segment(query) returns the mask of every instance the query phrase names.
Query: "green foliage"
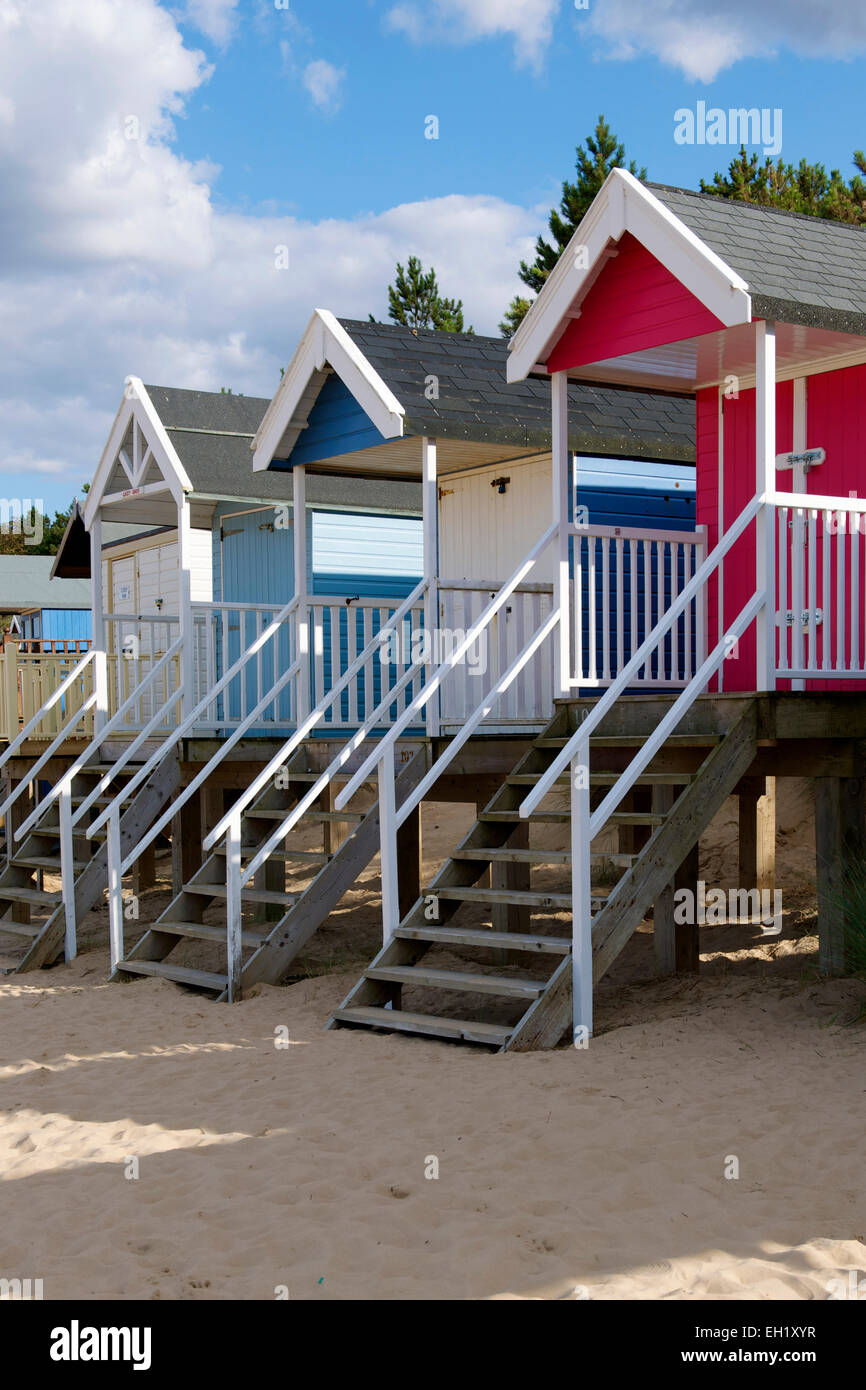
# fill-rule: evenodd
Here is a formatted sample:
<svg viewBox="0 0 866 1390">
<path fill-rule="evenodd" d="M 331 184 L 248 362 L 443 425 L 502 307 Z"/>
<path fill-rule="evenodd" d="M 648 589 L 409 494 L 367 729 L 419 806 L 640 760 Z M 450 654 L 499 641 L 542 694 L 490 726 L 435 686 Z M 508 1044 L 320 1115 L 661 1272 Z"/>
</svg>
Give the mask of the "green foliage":
<svg viewBox="0 0 866 1390">
<path fill-rule="evenodd" d="M 536 294 L 540 291 L 599 190 L 612 170 L 617 167 L 627 168 L 637 178 L 646 179 L 646 168 L 639 169 L 633 160 L 626 163 L 625 148 L 611 130 L 604 116 L 600 115 L 593 133 L 586 138 L 585 144 L 577 146 L 575 168 L 577 176 L 575 182 L 563 181 L 559 207 L 551 210 L 548 220 L 551 241 L 541 236 L 537 238 L 535 260 L 531 263 L 521 262 L 519 275 L 524 284 Z M 517 295 L 512 301 L 499 327 L 504 338 L 513 336 L 531 306 L 531 300 Z"/>
<path fill-rule="evenodd" d="M 68 522 L 74 502 L 65 512 L 57 511 L 52 519 L 35 508 L 17 523 L 12 520 L 6 529 L 6 533 L 0 533 L 0 555 L 52 555 L 57 552 Z M 41 518 L 41 540 L 36 544 L 26 543 L 33 540 L 40 530 Z"/>
<path fill-rule="evenodd" d="M 522 296 L 515 296 L 505 314 L 503 319 L 498 326 L 502 336 L 509 339 L 515 334 L 531 305 L 531 300 Z"/>
<path fill-rule="evenodd" d="M 796 165 L 766 158 L 761 162 L 758 154 L 747 155 L 745 147 L 741 147 L 739 154 L 731 163 L 726 174 L 716 173 L 710 182 L 701 181 L 701 191 L 747 202 L 859 225 L 866 224 L 866 184 L 862 175 L 866 175 L 866 156 L 863 151 L 855 151 L 852 161 L 858 172 L 847 182 L 838 170 L 827 171 L 823 163 L 809 164 L 804 158 Z"/>
<path fill-rule="evenodd" d="M 548 221 L 552 243 L 539 236 L 536 243 L 536 260 L 531 264 L 521 262 L 520 279 L 537 294 L 541 289 L 595 197 L 612 170 L 617 167 L 627 168 L 636 178 L 645 179 L 648 173 L 645 168 L 639 170 L 633 161 L 626 163 L 624 146 L 612 132 L 604 117 L 600 115 L 593 133 L 576 150 L 576 182 L 564 181 L 559 209 L 552 209 Z"/>
<path fill-rule="evenodd" d="M 419 258 L 411 256 L 405 269 L 401 263 L 397 264 L 395 283 L 388 288 L 389 316 L 393 322 L 415 329 L 434 329 L 456 333 L 474 333 L 473 327 L 465 328 L 462 301 L 444 298 L 440 295 L 435 268 L 425 272 Z M 370 315 L 370 322 L 377 321 Z"/>
</svg>

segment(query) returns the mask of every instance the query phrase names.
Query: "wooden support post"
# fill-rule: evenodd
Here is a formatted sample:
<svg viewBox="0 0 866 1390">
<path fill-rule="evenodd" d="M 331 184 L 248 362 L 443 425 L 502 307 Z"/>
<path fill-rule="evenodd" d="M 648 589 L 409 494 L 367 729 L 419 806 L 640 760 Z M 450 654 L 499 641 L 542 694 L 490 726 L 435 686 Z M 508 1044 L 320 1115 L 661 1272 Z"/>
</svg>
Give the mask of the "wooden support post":
<svg viewBox="0 0 866 1390">
<path fill-rule="evenodd" d="M 134 896 L 139 897 L 143 892 L 155 886 L 156 881 L 156 859 L 155 842 L 151 842 L 141 854 L 135 863 L 132 870 L 132 891 Z"/>
<path fill-rule="evenodd" d="M 862 776 L 855 778 L 822 777 L 814 779 L 817 895 L 818 899 L 819 967 L 822 974 L 835 975 L 844 973 L 846 966 L 846 939 L 847 925 L 845 903 L 851 891 L 851 877 L 861 874 L 866 851 L 866 782 Z"/>
<path fill-rule="evenodd" d="M 332 855 L 336 853 L 353 829 L 353 823 L 348 821 L 340 821 L 326 820 L 322 822 L 323 828 L 323 849 L 325 853 Z M 323 791 L 317 801 L 317 808 L 323 813 L 333 814 L 335 808 L 334 803 L 338 789 L 332 781 Z"/>
<path fill-rule="evenodd" d="M 493 890 L 505 890 L 528 891 L 531 886 L 530 867 L 529 863 L 518 863 L 495 861 L 491 864 L 490 885 Z M 531 933 L 531 914 L 528 906 L 516 904 L 498 903 L 491 906 L 491 923 L 494 931 L 504 932 Z M 529 821 L 524 821 L 515 830 L 509 838 L 505 847 L 509 849 L 529 849 Z M 493 964 L 519 964 L 524 954 L 495 948 L 492 953 Z"/>
<path fill-rule="evenodd" d="M 738 817 L 738 887 L 749 890 L 758 889 L 772 891 L 775 885 L 775 777 L 757 778 L 750 777 L 743 780 L 737 790 L 739 808 Z"/>
<path fill-rule="evenodd" d="M 10 859 L 24 842 L 15 840 L 15 832 L 30 814 L 33 808 L 30 791 L 24 791 L 8 810 L 6 828 L 8 852 Z M 19 923 L 29 923 L 31 919 L 30 904 L 19 902 L 12 905 L 12 921 Z M 10 780 L 9 785 L 10 793 L 20 785 L 20 779 Z"/>
<path fill-rule="evenodd" d="M 756 689 L 761 692 L 774 691 L 776 683 L 776 557 L 776 508 L 768 503 L 756 518 L 756 591 L 765 593 L 766 601 L 755 620 L 756 646 Z M 756 344 L 755 432 L 756 436 L 756 495 L 773 494 L 776 483 L 775 461 L 776 453 L 776 348 L 775 323 L 761 320 L 755 324 Z"/>
<path fill-rule="evenodd" d="M 173 884 L 177 882 L 174 892 L 179 892 L 184 882 L 188 881 L 201 865 L 203 856 L 201 830 L 201 791 L 193 794 L 181 808 L 179 814 L 172 819 L 172 862 Z M 178 873 L 180 877 L 177 883 Z"/>
<path fill-rule="evenodd" d="M 398 890 L 399 916 L 401 922 L 414 905 L 420 895 L 422 870 L 422 838 L 420 806 L 417 806 L 407 817 L 397 831 Z"/>
<path fill-rule="evenodd" d="M 293 496 L 293 554 L 295 595 L 298 601 L 295 619 L 295 630 L 297 634 L 296 656 L 302 661 L 295 687 L 296 693 L 296 719 L 299 724 L 311 711 L 310 629 L 307 590 L 307 565 L 308 561 L 307 544 L 306 485 L 305 466 L 297 464 L 292 470 Z"/>
<path fill-rule="evenodd" d="M 623 825 L 618 828 L 618 852 L 628 854 L 638 854 L 650 839 L 651 827 L 640 825 Z M 648 812 L 652 809 L 653 788 L 645 786 L 636 786 L 623 799 L 618 809 L 623 811 Z"/>
<path fill-rule="evenodd" d="M 676 872 L 674 878 L 659 894 L 653 909 L 654 951 L 657 970 L 660 975 L 697 972 L 699 968 L 699 928 L 697 922 L 697 885 L 699 874 L 699 846 L 695 845 Z M 669 814 L 681 789 L 660 785 L 652 789 L 652 806 L 654 813 Z M 676 890 L 685 888 L 691 892 L 695 910 L 693 922 L 676 922 L 674 916 Z"/>
</svg>

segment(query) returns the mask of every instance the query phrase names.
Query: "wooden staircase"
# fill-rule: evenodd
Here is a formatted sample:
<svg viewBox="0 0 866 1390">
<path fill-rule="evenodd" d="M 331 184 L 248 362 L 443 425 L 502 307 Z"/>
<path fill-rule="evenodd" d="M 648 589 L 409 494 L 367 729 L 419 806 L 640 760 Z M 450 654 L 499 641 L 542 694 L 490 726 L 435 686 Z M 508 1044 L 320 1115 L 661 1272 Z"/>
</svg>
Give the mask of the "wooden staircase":
<svg viewBox="0 0 866 1390">
<path fill-rule="evenodd" d="M 0 873 L 0 933 L 20 941 L 20 952 L 4 948 L 4 973 L 29 971 L 52 964 L 63 952 L 66 927 L 66 917 L 60 888 L 45 890 L 42 877 L 47 873 L 61 877 L 59 804 L 56 800 L 22 841 L 12 841 L 12 857 Z M 74 899 L 76 919 L 79 923 L 100 900 L 107 884 L 107 858 L 104 831 L 89 840 L 83 820 L 73 832 Z M 144 783 L 120 820 L 121 846 L 127 851 L 161 811 L 177 788 L 181 771 L 176 760 L 167 761 Z M 79 807 L 101 777 L 112 770 L 109 764 L 90 764 L 75 776 L 72 787 L 72 808 Z M 94 800 L 88 819 L 91 823 L 111 798 L 107 795 Z M 126 780 L 137 768 L 130 764 L 117 781 Z"/>
<path fill-rule="evenodd" d="M 327 1024 L 403 1032 L 520 1051 L 556 1046 L 572 1027 L 571 851 L 563 849 L 512 847 L 509 843 L 527 822 L 519 817 L 519 804 L 567 742 L 575 727 L 571 708 L 562 706 L 478 817 L 473 826 Z M 652 788 L 651 810 L 616 810 L 604 826 L 643 827 L 649 838 L 636 853 L 609 853 L 586 846 L 592 865 L 621 871 L 614 887 L 593 889 L 593 979 L 600 979 L 653 906 L 724 801 L 754 760 L 757 736 L 757 709 L 753 700 L 727 732 L 673 734 L 634 785 Z M 590 787 L 598 800 L 616 781 L 647 735 L 593 735 Z M 564 795 L 549 795 L 530 819 L 534 841 L 544 841 L 546 826 L 570 826 L 568 776 L 558 782 Z M 531 931 L 496 931 L 477 911 L 504 905 L 519 909 L 531 918 Z M 533 877 L 531 889 L 490 887 L 496 865 L 524 865 Z M 457 918 L 474 909 L 473 920 L 464 927 Z"/>
<path fill-rule="evenodd" d="M 288 974 L 292 961 L 379 850 L 379 812 L 376 804 L 370 809 L 335 812 L 314 807 L 302 815 L 297 830 L 340 822 L 355 823 L 350 835 L 335 849 L 329 849 L 329 836 L 323 833 L 321 850 L 298 846 L 302 836 L 292 831 L 283 847 L 272 852 L 258 878 L 242 888 L 244 961 L 241 976 L 242 990 L 257 982 L 279 983 Z M 227 893 L 225 842 L 217 845 L 168 906 L 117 964 L 117 976 L 159 976 L 225 999 L 227 988 L 227 931 L 224 905 Z M 270 785 L 244 811 L 241 822 L 241 861 L 248 864 L 275 828 L 321 774 L 310 769 L 308 745 L 301 745 L 286 769 L 285 786 Z M 397 796 L 409 794 L 427 768 L 426 750 L 421 749 L 397 776 Z M 215 968 L 202 968 L 194 961 L 202 942 L 218 947 L 222 962 Z M 205 912 L 215 907 L 217 920 L 205 921 Z"/>
</svg>

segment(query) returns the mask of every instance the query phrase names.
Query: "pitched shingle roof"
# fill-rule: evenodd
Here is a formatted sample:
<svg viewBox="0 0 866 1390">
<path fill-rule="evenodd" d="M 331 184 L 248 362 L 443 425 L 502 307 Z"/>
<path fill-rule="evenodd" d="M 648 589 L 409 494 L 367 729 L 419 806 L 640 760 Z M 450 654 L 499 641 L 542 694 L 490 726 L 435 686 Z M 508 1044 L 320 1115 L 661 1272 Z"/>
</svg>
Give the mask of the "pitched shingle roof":
<svg viewBox="0 0 866 1390">
<path fill-rule="evenodd" d="M 748 283 L 754 316 L 854 333 L 866 333 L 866 228 L 648 182 L 648 190 Z"/>
<path fill-rule="evenodd" d="M 406 433 L 524 446 L 541 451 L 550 448 L 550 382 L 532 378 L 511 385 L 506 382 L 507 341 L 502 339 L 342 319 L 341 325 L 406 410 Z M 694 406 L 691 400 L 605 387 L 572 383 L 569 387 L 569 446 L 581 454 L 655 459 L 683 462 L 694 462 Z M 430 376 L 438 377 L 438 399 L 429 400 L 424 391 Z"/>
<path fill-rule="evenodd" d="M 193 485 L 194 493 L 204 497 L 272 501 L 291 500 L 292 485 L 283 472 L 254 472 L 250 444 L 270 402 L 266 398 L 147 385 L 146 390 Z M 389 482 L 368 479 L 346 480 L 312 477 L 307 480 L 307 503 L 356 506 L 399 511 L 420 511 L 420 491 L 417 484 L 400 480 Z"/>
</svg>

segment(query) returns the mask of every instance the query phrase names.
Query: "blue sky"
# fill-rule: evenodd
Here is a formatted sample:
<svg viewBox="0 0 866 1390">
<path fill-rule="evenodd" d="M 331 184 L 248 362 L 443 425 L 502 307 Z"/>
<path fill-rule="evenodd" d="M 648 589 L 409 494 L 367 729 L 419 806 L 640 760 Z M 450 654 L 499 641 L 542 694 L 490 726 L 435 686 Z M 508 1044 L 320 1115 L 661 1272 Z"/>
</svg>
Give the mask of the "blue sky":
<svg viewBox="0 0 866 1390">
<path fill-rule="evenodd" d="M 690 187 L 728 165 L 733 147 L 676 144 L 674 112 L 697 106 L 781 108 L 784 158 L 819 160 L 850 175 L 852 150 L 866 142 L 861 119 L 866 8 L 836 0 L 590 0 L 586 10 L 564 0 L 292 0 L 75 0 L 4 0 L 0 7 L 0 308 L 0 491 L 62 507 L 93 473 L 128 373 L 162 384 L 271 395 L 314 306 L 348 316 L 384 315 L 395 262 L 414 253 L 436 266 L 444 293 L 462 298 L 476 330 L 492 333 L 519 284 L 517 273 L 574 163 L 574 150 L 603 112 L 649 178 Z M 425 140 L 425 117 L 438 116 L 439 140 Z M 277 271 L 274 249 L 289 247 L 289 270 Z"/>
<path fill-rule="evenodd" d="M 655 57 L 616 60 L 603 40 L 588 31 L 587 12 L 561 5 L 551 41 L 538 68 L 516 62 L 513 39 L 501 35 L 457 45 L 444 38 L 423 45 L 387 28 L 385 17 L 392 6 L 384 0 L 293 1 L 290 12 L 242 2 L 236 37 L 224 51 L 208 46 L 214 74 L 195 94 L 178 129 L 178 147 L 187 157 L 213 160 L 222 170 L 214 186 L 218 198 L 253 211 L 263 205 L 314 219 L 353 216 L 408 201 L 451 194 L 493 194 L 528 207 L 557 198 L 560 181 L 572 172 L 575 149 L 603 111 L 633 157 L 657 181 L 692 187 L 729 163 L 727 148 L 675 145 L 674 110 L 703 99 L 713 106 L 782 108 L 785 158 L 821 160 L 848 173 L 853 148 L 866 139 L 857 122 L 864 77 L 862 61 L 814 60 L 780 49 L 774 56 L 741 60 L 706 83 Z M 343 73 L 338 111 L 317 111 L 280 50 L 288 43 L 299 66 L 319 55 Z M 440 119 L 439 141 L 424 140 L 424 118 L 434 112 Z M 184 26 L 191 42 L 201 41 L 191 26 Z"/>
</svg>

